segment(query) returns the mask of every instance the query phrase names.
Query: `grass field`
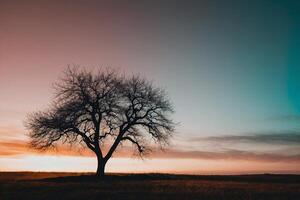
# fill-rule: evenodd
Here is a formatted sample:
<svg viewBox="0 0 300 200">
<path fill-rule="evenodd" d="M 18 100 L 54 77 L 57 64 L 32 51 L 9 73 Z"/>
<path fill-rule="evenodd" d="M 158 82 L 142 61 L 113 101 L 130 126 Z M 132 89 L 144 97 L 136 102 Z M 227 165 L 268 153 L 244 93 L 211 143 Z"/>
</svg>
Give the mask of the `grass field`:
<svg viewBox="0 0 300 200">
<path fill-rule="evenodd" d="M 202 199 L 221 199 L 239 200 L 262 199 L 300 199 L 300 175 L 251 175 L 229 176 L 199 176 L 160 174 L 110 174 L 103 180 L 98 180 L 89 174 L 69 173 L 51 173 L 15 172 L 2 172 L 0 175 L 0 200 L 43 200 L 47 199 L 56 200 L 72 200 L 117 199 Z"/>
</svg>

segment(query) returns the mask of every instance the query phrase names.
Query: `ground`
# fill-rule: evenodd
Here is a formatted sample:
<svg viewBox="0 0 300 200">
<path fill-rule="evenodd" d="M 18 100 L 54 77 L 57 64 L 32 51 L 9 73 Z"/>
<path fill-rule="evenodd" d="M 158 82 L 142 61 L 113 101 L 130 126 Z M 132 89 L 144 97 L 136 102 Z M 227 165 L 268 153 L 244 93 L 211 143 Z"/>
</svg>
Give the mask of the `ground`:
<svg viewBox="0 0 300 200">
<path fill-rule="evenodd" d="M 110 174 L 103 180 L 96 179 L 90 174 L 68 173 L 57 173 L 9 172 L 2 172 L 0 175 L 0 200 L 45 200 L 49 199 L 58 200 L 69 200 L 120 199 L 205 199 L 221 199 L 239 200 L 262 199 L 300 199 L 300 175 L 267 175 L 269 174 L 259 175 L 221 176 L 198 176 L 159 174 Z"/>
</svg>

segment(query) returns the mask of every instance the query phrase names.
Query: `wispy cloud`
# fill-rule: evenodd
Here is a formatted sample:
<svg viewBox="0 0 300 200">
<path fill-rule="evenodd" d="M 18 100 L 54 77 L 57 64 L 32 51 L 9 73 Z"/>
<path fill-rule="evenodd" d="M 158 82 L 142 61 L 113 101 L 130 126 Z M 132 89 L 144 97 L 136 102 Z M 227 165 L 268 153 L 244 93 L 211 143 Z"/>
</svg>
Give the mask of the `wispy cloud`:
<svg viewBox="0 0 300 200">
<path fill-rule="evenodd" d="M 36 150 L 32 148 L 30 148 L 30 146 L 27 141 L 19 140 L 3 140 L 1 141 L 0 142 L 0 157 L 13 156 L 20 155 L 33 154 L 37 154 L 58 155 L 79 156 L 93 156 L 93 155 L 90 151 L 79 146 L 76 146 L 60 145 L 54 148 L 50 148 L 49 150 L 43 151 Z"/>
<path fill-rule="evenodd" d="M 221 152 L 217 152 L 195 151 L 185 151 L 169 150 L 164 153 L 154 154 L 153 156 L 157 158 L 158 157 L 166 158 L 195 159 L 199 159 L 220 160 L 242 160 L 266 162 L 286 162 L 284 161 L 293 162 L 300 162 L 300 153 L 298 154 L 291 155 L 287 155 L 276 153 L 265 153 L 253 152 L 237 150 L 226 150 Z"/>
<path fill-rule="evenodd" d="M 11 156 L 18 155 L 26 153 L 28 153 L 31 151 L 28 148 L 27 144 L 23 141 L 19 140 L 9 141 L 7 141 L 3 140 L 5 141 L 0 141 L 0 155 L 1 157 L 6 156 Z"/>
<path fill-rule="evenodd" d="M 194 146 L 199 144 L 199 148 L 205 144 L 211 146 L 210 151 L 176 151 L 170 154 L 175 157 L 180 157 L 200 159 L 213 159 L 217 160 L 221 159 L 238 160 L 244 160 L 266 162 L 300 162 L 300 131 L 296 130 L 294 131 L 288 130 L 290 131 L 281 131 L 254 133 L 245 133 L 241 135 L 226 135 L 218 136 L 200 137 L 196 137 L 188 139 L 188 142 Z"/>
<path fill-rule="evenodd" d="M 174 159 L 193 159 L 216 160 L 242 160 L 264 162 L 300 162 L 300 153 L 298 154 L 289 155 L 277 153 L 265 153 L 253 152 L 237 150 L 224 150 L 219 152 L 199 151 L 185 151 L 172 149 L 168 149 L 164 151 L 153 151 L 149 156 L 149 158 L 161 158 L 165 159 L 169 158 Z M 56 149 L 52 149 L 48 151 L 44 151 L 42 152 L 31 149 L 26 142 L 22 141 L 0 141 L 0 157 L 14 156 L 18 155 L 35 154 L 59 155 L 76 156 L 81 156 L 88 157 L 95 156 L 91 152 L 85 149 L 76 148 L 70 148 L 66 146 L 60 146 Z M 114 155 L 114 157 L 133 157 L 132 150 L 130 147 L 125 146 L 125 147 L 119 149 Z"/>
<path fill-rule="evenodd" d="M 207 141 L 225 143 L 259 143 L 271 144 L 288 145 L 300 145 L 300 131 L 284 131 L 280 132 L 272 132 L 256 133 L 252 133 L 240 135 L 226 135 L 222 136 L 200 137 L 191 139 L 191 141 L 198 142 L 203 141 Z"/>
<path fill-rule="evenodd" d="M 212 142 L 223 145 L 214 145 L 220 148 L 215 148 L 203 149 L 200 144 L 198 148 L 169 148 L 164 151 L 153 151 L 149 156 L 149 158 L 160 158 L 165 159 L 169 158 L 176 159 L 191 159 L 214 160 L 241 160 L 263 162 L 295 162 L 300 163 L 300 136 L 300 131 L 283 131 L 279 132 L 273 132 L 251 133 L 240 135 L 225 135 L 221 136 L 199 137 L 189 139 L 188 142 L 191 146 L 196 147 L 197 144 L 208 143 Z M 20 156 L 24 155 L 33 154 L 62 155 L 91 157 L 95 155 L 87 149 L 77 146 L 72 146 L 71 148 L 67 145 L 60 145 L 56 148 L 41 152 L 30 148 L 26 140 L 21 140 L 16 137 L 24 131 L 11 127 L 0 127 L 0 157 Z M 124 145 L 122 148 L 118 148 L 118 152 L 115 152 L 114 157 L 133 157 L 132 147 Z M 260 151 L 256 148 L 260 144 L 266 147 L 266 144 L 281 147 L 279 150 L 285 148 L 285 151 Z M 245 145 L 239 146 L 235 146 L 232 144 L 243 144 L 248 143 L 255 148 L 245 149 Z"/>
</svg>

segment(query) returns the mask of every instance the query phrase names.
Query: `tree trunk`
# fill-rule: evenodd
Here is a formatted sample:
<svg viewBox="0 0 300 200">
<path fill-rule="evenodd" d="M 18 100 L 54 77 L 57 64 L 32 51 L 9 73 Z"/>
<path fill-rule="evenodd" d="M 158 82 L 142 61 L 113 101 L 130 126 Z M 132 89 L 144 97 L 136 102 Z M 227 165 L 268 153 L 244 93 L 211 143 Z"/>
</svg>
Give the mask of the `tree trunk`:
<svg viewBox="0 0 300 200">
<path fill-rule="evenodd" d="M 105 175 L 105 170 L 106 160 L 99 155 L 97 155 L 97 167 L 96 176 L 99 177 L 104 177 Z"/>
</svg>

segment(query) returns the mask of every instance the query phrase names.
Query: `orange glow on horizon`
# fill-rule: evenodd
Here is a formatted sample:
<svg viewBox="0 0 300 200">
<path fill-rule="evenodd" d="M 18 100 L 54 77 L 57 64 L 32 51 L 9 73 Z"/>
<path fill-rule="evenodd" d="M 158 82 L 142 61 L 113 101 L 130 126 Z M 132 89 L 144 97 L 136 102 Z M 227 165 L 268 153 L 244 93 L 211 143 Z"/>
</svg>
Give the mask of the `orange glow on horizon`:
<svg viewBox="0 0 300 200">
<path fill-rule="evenodd" d="M 136 157 L 133 157 L 133 149 L 129 146 L 125 146 L 118 148 L 113 157 L 108 163 L 106 170 L 107 172 L 134 173 L 155 172 L 164 173 L 212 174 L 230 174 L 253 173 L 299 173 L 300 163 L 298 156 L 288 156 L 265 154 L 264 155 L 249 153 L 235 153 L 200 151 L 190 151 L 181 149 L 177 150 L 172 148 L 172 146 L 164 151 L 153 151 L 145 160 L 140 160 Z M 29 148 L 28 142 L 24 139 L 15 136 L 14 132 L 19 132 L 9 129 L 1 129 L 0 133 L 4 133 L 0 142 L 0 171 L 41 171 L 72 172 L 95 172 L 97 164 L 94 154 L 89 150 L 83 147 L 79 148 L 74 146 L 71 148 L 67 145 L 60 145 L 56 148 L 42 152 Z"/>
<path fill-rule="evenodd" d="M 143 160 L 131 158 L 113 158 L 107 163 L 106 171 L 112 173 L 175 173 L 198 174 L 236 174 L 259 173 L 299 173 L 299 165 L 298 167 L 289 163 L 273 163 L 249 161 L 244 161 L 234 162 L 227 160 L 211 160 L 189 159 L 149 159 Z M 1 168 L 0 166 L 0 171 L 37 171 L 60 172 L 95 172 L 97 163 L 95 158 L 85 157 L 64 156 L 32 155 L 28 155 L 26 156 L 19 156 L 4 158 L 0 158 Z"/>
</svg>

